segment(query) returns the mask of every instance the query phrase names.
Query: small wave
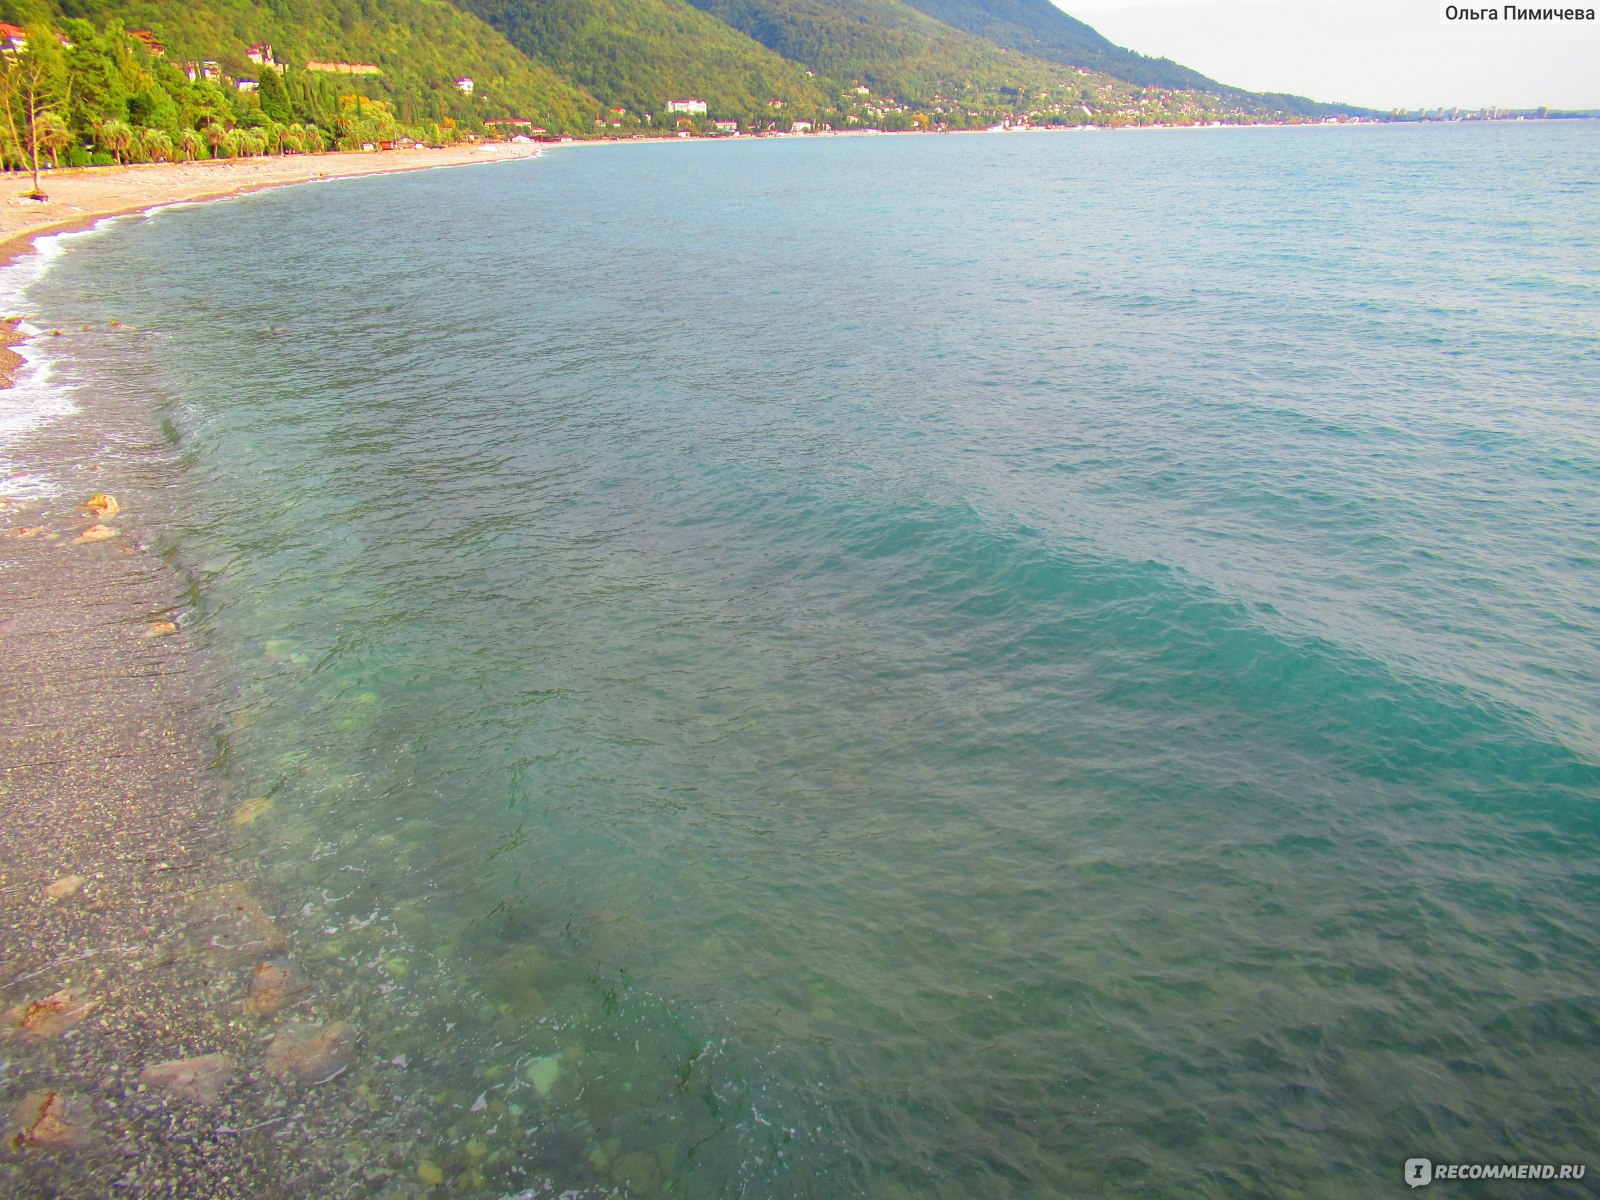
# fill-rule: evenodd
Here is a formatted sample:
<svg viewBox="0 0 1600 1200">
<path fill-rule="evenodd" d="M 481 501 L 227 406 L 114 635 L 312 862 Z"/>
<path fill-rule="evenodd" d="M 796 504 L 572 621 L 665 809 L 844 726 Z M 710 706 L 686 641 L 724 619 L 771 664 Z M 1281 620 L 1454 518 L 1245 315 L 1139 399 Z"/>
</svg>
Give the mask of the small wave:
<svg viewBox="0 0 1600 1200">
<path fill-rule="evenodd" d="M 0 268 L 0 317 L 22 317 L 16 327 L 28 338 L 13 347 L 24 361 L 17 369 L 12 387 L 0 391 L 0 477 L 4 477 L 10 494 L 46 494 L 53 490 L 49 481 L 37 476 L 16 474 L 16 466 L 5 450 L 26 434 L 44 423 L 77 412 L 70 389 L 54 382 L 56 361 L 51 352 L 51 339 L 38 337 L 45 330 L 30 319 L 31 291 L 47 274 L 58 259 L 69 249 L 71 243 L 100 234 L 123 217 L 115 216 L 101 219 L 86 229 L 43 235 L 35 239 L 31 249 Z"/>
</svg>

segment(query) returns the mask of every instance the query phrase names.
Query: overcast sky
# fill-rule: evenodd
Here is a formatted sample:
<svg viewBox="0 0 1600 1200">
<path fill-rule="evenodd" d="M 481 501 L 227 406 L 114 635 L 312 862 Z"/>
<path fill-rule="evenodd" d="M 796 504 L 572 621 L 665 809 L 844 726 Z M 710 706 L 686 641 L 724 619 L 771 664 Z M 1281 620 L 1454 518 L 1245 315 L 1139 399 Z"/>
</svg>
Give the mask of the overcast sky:
<svg viewBox="0 0 1600 1200">
<path fill-rule="evenodd" d="M 1443 22 L 1444 0 L 1054 0 L 1058 7 L 1097 29 L 1113 42 L 1146 55 L 1170 58 L 1223 82 L 1253 90 L 1297 93 L 1317 99 L 1381 109 L 1461 106 L 1600 108 L 1600 22 Z M 1600 0 L 1515 0 L 1521 7 L 1567 6 L 1600 7 Z M 1499 6 L 1500 0 L 1463 0 L 1480 7 Z"/>
</svg>

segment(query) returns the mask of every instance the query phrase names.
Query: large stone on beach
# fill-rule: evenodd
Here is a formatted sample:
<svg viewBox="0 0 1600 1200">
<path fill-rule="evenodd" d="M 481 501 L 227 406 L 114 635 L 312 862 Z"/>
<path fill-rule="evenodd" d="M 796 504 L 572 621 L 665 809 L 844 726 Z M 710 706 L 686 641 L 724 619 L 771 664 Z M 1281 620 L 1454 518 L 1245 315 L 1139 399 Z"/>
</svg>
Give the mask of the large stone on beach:
<svg viewBox="0 0 1600 1200">
<path fill-rule="evenodd" d="M 88 1102 L 78 1095 L 50 1090 L 29 1092 L 13 1109 L 9 1137 L 10 1144 L 17 1147 L 63 1148 L 82 1144 L 92 1132 Z"/>
<path fill-rule="evenodd" d="M 282 953 L 288 947 L 285 938 L 258 900 L 242 884 L 234 883 L 204 890 L 195 894 L 189 902 L 190 930 L 192 939 L 207 956 L 225 965 L 240 965 Z"/>
<path fill-rule="evenodd" d="M 120 512 L 120 506 L 115 497 L 105 494 L 95 494 L 81 506 L 84 511 L 103 517 L 111 517 Z"/>
<path fill-rule="evenodd" d="M 66 988 L 35 1001 L 19 1004 L 6 1011 L 3 1018 L 5 1026 L 15 1032 L 41 1039 L 59 1036 L 74 1027 L 93 1009 L 98 1006 L 98 1002 L 86 999 L 81 989 Z"/>
<path fill-rule="evenodd" d="M 103 524 L 95 524 L 77 536 L 74 540 L 75 544 L 93 543 L 113 539 L 119 536 L 118 531 Z"/>
<path fill-rule="evenodd" d="M 263 1064 L 266 1072 L 273 1077 L 307 1085 L 325 1082 L 347 1069 L 353 1059 L 358 1038 L 355 1028 L 346 1021 L 324 1026 L 300 1025 L 289 1026 L 280 1031 L 268 1048 Z"/>
<path fill-rule="evenodd" d="M 76 895 L 82 888 L 87 881 L 83 876 L 75 875 L 63 875 L 44 888 L 44 895 L 50 900 L 62 900 Z"/>
<path fill-rule="evenodd" d="M 146 1066 L 139 1076 L 139 1084 L 155 1089 L 165 1091 L 198 1105 L 209 1105 L 217 1103 L 223 1089 L 233 1080 L 234 1063 L 231 1057 L 223 1053 L 214 1053 L 185 1060 L 173 1060 Z"/>
<path fill-rule="evenodd" d="M 290 960 L 282 959 L 258 962 L 252 972 L 245 1007 L 249 1014 L 263 1019 L 271 1016 L 293 1003 L 308 989 L 309 985 Z"/>
</svg>

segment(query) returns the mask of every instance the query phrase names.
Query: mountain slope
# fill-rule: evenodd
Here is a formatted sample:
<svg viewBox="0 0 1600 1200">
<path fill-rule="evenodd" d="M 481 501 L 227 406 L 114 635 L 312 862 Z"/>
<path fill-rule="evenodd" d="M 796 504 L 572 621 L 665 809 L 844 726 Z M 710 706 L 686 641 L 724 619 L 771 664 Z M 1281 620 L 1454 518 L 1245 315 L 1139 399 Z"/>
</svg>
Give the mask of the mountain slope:
<svg viewBox="0 0 1600 1200">
<path fill-rule="evenodd" d="M 165 43 L 167 61 L 214 59 L 233 75 L 253 77 L 257 69 L 244 55 L 248 45 L 270 41 L 278 59 L 299 70 L 308 60 L 365 62 L 377 65 L 383 74 L 365 77 L 336 76 L 339 89 L 375 95 L 395 102 L 404 119 L 435 120 L 444 115 L 467 122 L 494 116 L 519 115 L 574 132 L 591 130 L 601 106 L 597 100 L 543 64 L 529 58 L 482 21 L 445 0 L 390 0 L 341 3 L 320 0 L 33 0 L 0 0 L 0 19 L 20 24 L 37 19 L 59 27 L 64 17 L 86 18 L 99 26 L 114 18 L 130 28 L 149 27 Z M 473 78 L 476 93 L 470 98 L 454 87 L 455 78 Z"/>
<path fill-rule="evenodd" d="M 1065 13 L 1047 0 L 905 0 L 909 5 L 952 27 L 1037 58 L 1096 71 L 1145 86 L 1206 91 L 1246 109 L 1278 110 L 1306 115 L 1319 115 L 1355 111 L 1346 106 L 1323 104 L 1292 95 L 1251 93 L 1216 81 L 1168 59 L 1147 57 L 1113 44 L 1095 29 Z"/>
<path fill-rule="evenodd" d="M 697 98 L 707 101 L 712 114 L 750 119 L 769 114 L 771 100 L 815 106 L 825 98 L 822 90 L 804 69 L 738 31 L 679 0 L 458 0 L 459 6 L 481 18 L 529 56 L 546 63 L 604 101 L 633 113 L 660 113 L 667 100 Z"/>
</svg>

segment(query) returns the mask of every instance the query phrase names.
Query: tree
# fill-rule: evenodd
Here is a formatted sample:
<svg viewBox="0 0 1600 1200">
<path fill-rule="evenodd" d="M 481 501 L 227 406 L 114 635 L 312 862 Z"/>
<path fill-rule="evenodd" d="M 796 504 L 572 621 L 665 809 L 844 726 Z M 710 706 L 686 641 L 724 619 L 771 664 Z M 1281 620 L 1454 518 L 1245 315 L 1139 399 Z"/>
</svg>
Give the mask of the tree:
<svg viewBox="0 0 1600 1200">
<path fill-rule="evenodd" d="M 111 119 L 103 122 L 97 128 L 97 138 L 101 145 L 112 154 L 119 165 L 125 161 L 124 156 L 133 145 L 135 136 L 133 128 L 125 121 L 118 119 Z"/>
<path fill-rule="evenodd" d="M 39 156 L 41 147 L 54 139 L 56 127 L 64 124 L 54 115 L 66 97 L 53 91 L 49 63 L 25 51 L 5 65 L 0 75 L 0 103 L 4 107 L 8 148 L 15 157 L 31 169 L 32 189 L 26 196 L 38 200 L 46 199 L 39 180 Z"/>
<path fill-rule="evenodd" d="M 282 124 L 292 121 L 294 115 L 288 94 L 281 79 L 275 69 L 269 66 L 263 66 L 259 72 L 258 95 L 261 111 L 270 121 Z"/>
<path fill-rule="evenodd" d="M 193 161 L 205 143 L 204 135 L 193 129 L 185 129 L 180 132 L 176 142 L 177 149 L 185 162 Z"/>
</svg>

